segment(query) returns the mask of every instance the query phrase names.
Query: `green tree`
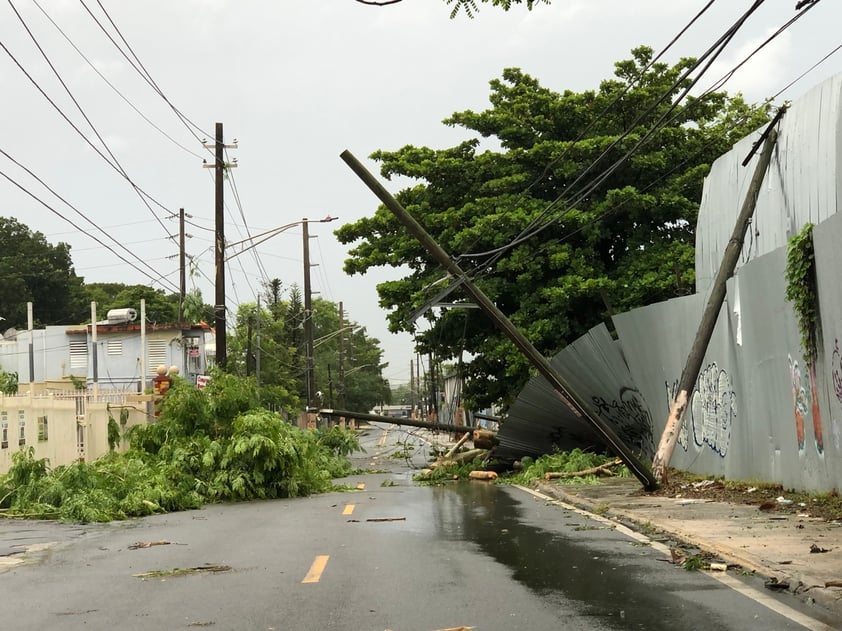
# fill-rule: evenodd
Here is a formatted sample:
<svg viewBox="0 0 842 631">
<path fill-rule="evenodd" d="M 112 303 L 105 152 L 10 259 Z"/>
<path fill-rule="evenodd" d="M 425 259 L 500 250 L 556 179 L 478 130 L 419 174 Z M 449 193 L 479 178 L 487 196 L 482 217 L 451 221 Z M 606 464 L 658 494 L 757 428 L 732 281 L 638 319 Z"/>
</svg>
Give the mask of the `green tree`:
<svg viewBox="0 0 842 631">
<path fill-rule="evenodd" d="M 495 6 L 500 7 L 507 11 L 514 5 L 525 5 L 530 11 L 535 4 L 544 3 L 549 5 L 549 0 L 444 0 L 446 4 L 453 7 L 451 11 L 450 17 L 454 18 L 460 11 L 464 11 L 467 16 L 472 18 L 479 10 L 478 3 L 486 4 L 489 3 Z M 380 6 L 398 4 L 404 0 L 356 0 L 356 2 L 367 5 Z"/>
<path fill-rule="evenodd" d="M 344 322 L 340 330 L 337 304 L 320 298 L 313 299 L 314 377 L 317 391 L 322 392 L 322 405 L 333 403 L 336 408 L 343 400 L 356 411 L 368 411 L 382 396 L 385 387 L 379 373 L 382 355 L 378 340 L 367 336 L 363 327 L 351 322 Z M 260 313 L 260 394 L 262 402 L 293 414 L 306 401 L 305 342 L 303 334 L 303 307 L 300 288 L 292 284 L 286 292 L 278 279 L 265 284 Z M 244 377 L 255 376 L 257 356 L 257 303 L 240 304 L 229 340 L 227 372 Z M 344 364 L 349 376 L 342 381 L 339 370 L 339 349 L 340 335 L 343 342 Z"/>
<path fill-rule="evenodd" d="M 632 51 L 632 58 L 615 64 L 615 77 L 601 83 L 598 90 L 556 93 L 518 69 L 505 69 L 501 79 L 491 80 L 490 108 L 481 112 L 455 112 L 444 124 L 465 129 L 472 137 L 457 146 L 438 150 L 408 145 L 396 151 L 376 151 L 372 157 L 380 162 L 382 177 L 406 176 L 419 182 L 399 192 L 397 198 L 446 250 L 458 256 L 462 266 L 544 355 L 550 356 L 613 313 L 694 291 L 694 230 L 704 177 L 711 162 L 740 138 L 767 120 L 766 108 L 749 106 L 739 97 L 716 91 L 672 105 L 688 82 L 681 77 L 694 60 L 685 59 L 672 66 L 653 62 L 652 50 L 642 46 Z M 467 400 L 474 404 L 505 403 L 520 390 L 530 373 L 528 363 L 485 317 L 468 309 L 442 308 L 427 312 L 431 327 L 417 338 L 419 353 L 433 352 L 444 361 L 468 350 L 474 358 L 465 364 Z M 378 285 L 381 305 L 391 310 L 389 319 L 391 331 L 415 329 L 405 318 L 441 288 L 442 270 L 383 206 L 375 214 L 336 230 L 340 242 L 354 245 L 344 266 L 347 274 L 364 273 L 376 265 L 409 268 L 405 278 Z M 648 141 L 624 161 L 631 149 L 654 128 Z M 482 136 L 499 150 L 480 150 Z M 446 300 L 457 303 L 465 297 L 457 290 Z M 525 230 L 532 236 L 515 241 Z"/>
<path fill-rule="evenodd" d="M 72 263 L 69 245 L 65 243 L 49 244 L 42 233 L 32 231 L 25 225 L 12 218 L 0 218 L 0 315 L 4 318 L 3 327 L 27 327 L 27 302 L 32 302 L 34 317 L 36 325 L 77 323 L 82 303 L 80 299 L 82 279 L 76 275 Z"/>
</svg>

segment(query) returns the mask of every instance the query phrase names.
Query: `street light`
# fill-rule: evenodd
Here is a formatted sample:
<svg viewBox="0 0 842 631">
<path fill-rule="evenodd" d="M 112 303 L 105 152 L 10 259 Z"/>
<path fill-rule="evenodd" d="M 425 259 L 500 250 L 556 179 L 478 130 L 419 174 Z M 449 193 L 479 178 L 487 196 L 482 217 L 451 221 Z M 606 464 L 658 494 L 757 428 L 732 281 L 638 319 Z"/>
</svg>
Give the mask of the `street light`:
<svg viewBox="0 0 842 631">
<path fill-rule="evenodd" d="M 313 398 L 315 394 L 314 346 L 312 316 L 312 304 L 309 251 L 309 234 L 308 225 L 311 221 L 305 218 L 300 221 L 303 227 L 304 284 L 304 327 L 306 359 L 307 410 L 313 408 Z M 325 223 L 338 219 L 329 215 L 323 219 L 314 221 Z"/>
<path fill-rule="evenodd" d="M 311 295 L 310 280 L 309 238 L 308 224 L 313 222 L 326 223 L 334 221 L 339 218 L 328 215 L 324 219 L 312 220 L 305 218 L 277 227 L 239 241 L 227 244 L 228 247 L 242 245 L 243 247 L 223 260 L 227 262 L 231 259 L 253 248 L 271 238 L 289 229 L 299 225 L 303 226 L 304 287 L 304 330 L 306 350 L 307 407 L 312 407 L 312 398 L 315 393 L 313 362 L 313 340 Z"/>
</svg>

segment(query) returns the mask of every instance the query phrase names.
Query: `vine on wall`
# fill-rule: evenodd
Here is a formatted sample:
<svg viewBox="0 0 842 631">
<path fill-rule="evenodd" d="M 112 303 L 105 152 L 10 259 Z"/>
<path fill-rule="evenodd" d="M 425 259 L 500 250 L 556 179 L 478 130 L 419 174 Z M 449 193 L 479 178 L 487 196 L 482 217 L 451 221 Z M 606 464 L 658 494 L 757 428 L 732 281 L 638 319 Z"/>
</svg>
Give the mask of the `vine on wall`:
<svg viewBox="0 0 842 631">
<path fill-rule="evenodd" d="M 805 360 L 811 365 L 815 359 L 817 352 L 818 305 L 814 247 L 812 235 L 814 226 L 812 223 L 806 223 L 799 233 L 789 239 L 785 275 L 787 283 L 785 298 L 792 303 L 796 316 Z"/>
</svg>

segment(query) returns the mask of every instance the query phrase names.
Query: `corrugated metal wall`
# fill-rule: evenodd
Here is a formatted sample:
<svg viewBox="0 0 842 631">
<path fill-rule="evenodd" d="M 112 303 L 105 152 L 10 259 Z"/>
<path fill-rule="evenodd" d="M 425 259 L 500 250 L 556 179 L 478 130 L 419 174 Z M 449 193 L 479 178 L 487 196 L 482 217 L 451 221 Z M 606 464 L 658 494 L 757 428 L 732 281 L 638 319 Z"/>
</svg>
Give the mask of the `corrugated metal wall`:
<svg viewBox="0 0 842 631">
<path fill-rule="evenodd" d="M 842 75 L 838 75 L 815 87 L 791 105 L 780 124 L 778 139 L 770 168 L 759 196 L 753 224 L 744 246 L 741 259 L 742 263 L 786 245 L 788 239 L 807 222 L 818 223 L 835 214 L 842 205 L 842 190 L 837 185 L 842 159 Z M 747 190 L 758 156 L 745 168 L 741 165 L 759 136 L 758 132 L 738 142 L 732 150 L 715 161 L 705 184 L 697 222 L 696 239 L 696 263 L 697 291 L 704 291 L 714 278 Z"/>
<path fill-rule="evenodd" d="M 842 74 L 811 90 L 784 117 L 778 146 L 760 196 L 755 217 L 736 276 L 728 282 L 726 297 L 694 391 L 671 465 L 692 472 L 783 483 L 786 488 L 817 491 L 842 490 L 842 285 L 837 278 L 842 265 L 842 189 L 836 184 L 842 171 Z M 734 226 L 754 165 L 740 166 L 758 135 L 743 140 L 716 162 L 706 183 L 697 232 L 698 294 L 638 309 L 613 318 L 619 341 L 613 342 L 605 327 L 598 327 L 557 355 L 552 363 L 582 397 L 594 402 L 594 412 L 605 418 L 626 441 L 648 456 L 662 433 L 670 404 L 707 299 L 706 294 Z M 554 395 L 543 378 L 533 378 L 513 406 L 500 434 L 502 453 L 545 453 L 555 448 L 599 444 L 589 427 L 553 400 Z M 785 301 L 786 241 L 808 221 L 818 224 L 814 232 L 819 291 L 821 329 L 818 360 L 812 370 L 803 360 L 796 320 L 790 304 Z M 651 425 L 651 437 L 644 437 L 646 425 Z"/>
</svg>

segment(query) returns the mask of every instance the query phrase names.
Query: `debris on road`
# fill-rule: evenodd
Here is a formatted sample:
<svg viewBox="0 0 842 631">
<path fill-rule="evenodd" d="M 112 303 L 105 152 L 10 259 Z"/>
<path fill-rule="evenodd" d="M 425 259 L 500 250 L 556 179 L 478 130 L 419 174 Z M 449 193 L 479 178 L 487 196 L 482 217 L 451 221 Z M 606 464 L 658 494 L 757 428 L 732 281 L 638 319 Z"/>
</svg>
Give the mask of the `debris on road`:
<svg viewBox="0 0 842 631">
<path fill-rule="evenodd" d="M 616 459 L 607 463 L 579 471 L 571 472 L 547 472 L 544 476 L 545 480 L 579 477 L 584 477 L 590 475 L 602 475 L 610 478 L 616 474 L 610 468 L 624 464 L 621 459 Z"/>
<path fill-rule="evenodd" d="M 205 565 L 187 568 L 174 568 L 170 570 L 157 570 L 132 575 L 135 577 L 143 579 L 150 578 L 163 578 L 202 573 L 218 573 L 231 571 L 232 567 L 227 565 L 205 564 Z"/>
<path fill-rule="evenodd" d="M 166 540 L 158 540 L 160 541 L 142 542 L 136 542 L 128 546 L 128 550 L 132 550 L 153 547 L 153 546 L 170 545 L 173 543 Z"/>
<path fill-rule="evenodd" d="M 494 471 L 474 470 L 469 473 L 469 478 L 475 480 L 490 480 L 492 481 L 498 479 L 498 474 Z"/>
</svg>

